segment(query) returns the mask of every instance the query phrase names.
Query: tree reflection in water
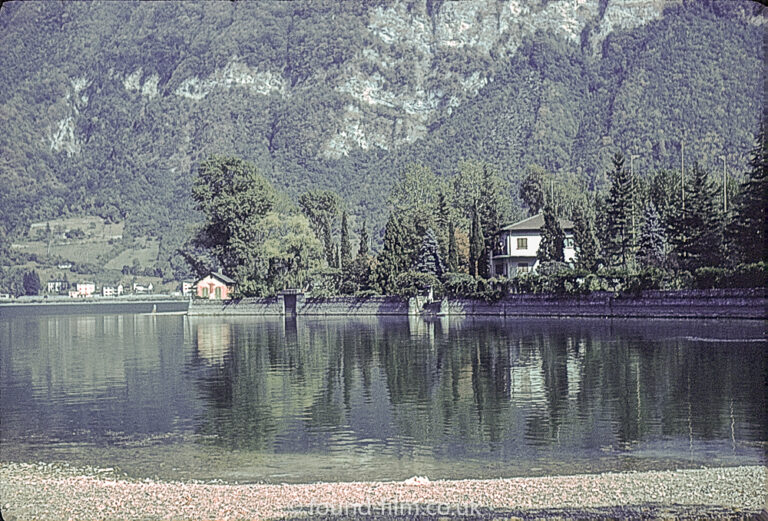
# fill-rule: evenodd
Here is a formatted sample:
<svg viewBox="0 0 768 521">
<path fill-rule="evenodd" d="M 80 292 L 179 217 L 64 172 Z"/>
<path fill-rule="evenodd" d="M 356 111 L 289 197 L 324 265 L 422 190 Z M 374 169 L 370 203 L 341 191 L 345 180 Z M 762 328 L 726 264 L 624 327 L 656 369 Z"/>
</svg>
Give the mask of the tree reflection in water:
<svg viewBox="0 0 768 521">
<path fill-rule="evenodd" d="M 562 455 L 624 450 L 643 445 L 738 438 L 762 442 L 767 439 L 765 385 L 766 359 L 764 342 L 729 340 L 745 333 L 715 323 L 477 318 L 432 320 L 391 318 L 314 319 L 301 317 L 283 320 L 231 319 L 198 322 L 193 330 L 196 354 L 189 360 L 206 405 L 197 430 L 225 448 L 281 452 L 376 451 L 403 457 L 416 453 L 448 458 L 513 459 L 544 452 Z"/>
</svg>

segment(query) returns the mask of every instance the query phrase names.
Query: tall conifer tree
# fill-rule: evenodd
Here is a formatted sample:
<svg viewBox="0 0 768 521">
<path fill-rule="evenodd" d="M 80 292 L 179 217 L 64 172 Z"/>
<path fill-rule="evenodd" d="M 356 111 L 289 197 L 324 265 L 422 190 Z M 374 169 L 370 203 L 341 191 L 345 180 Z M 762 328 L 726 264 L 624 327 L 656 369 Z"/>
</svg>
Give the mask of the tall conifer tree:
<svg viewBox="0 0 768 521">
<path fill-rule="evenodd" d="M 679 266 L 683 269 L 691 271 L 704 266 L 718 266 L 722 264 L 723 244 L 723 222 L 717 201 L 717 190 L 706 172 L 696 164 L 693 170 L 693 180 L 685 189 L 685 209 L 680 204 L 672 217 L 672 221 L 669 225 L 670 241 Z"/>
<path fill-rule="evenodd" d="M 369 237 L 367 227 L 367 223 L 364 218 L 360 231 L 360 240 L 359 247 L 357 255 L 359 257 L 364 257 L 368 255 L 369 249 Z"/>
<path fill-rule="evenodd" d="M 637 258 L 641 265 L 645 267 L 663 267 L 666 257 L 666 235 L 660 214 L 653 203 L 648 203 L 644 210 L 643 222 L 639 236 Z"/>
<path fill-rule="evenodd" d="M 594 215 L 584 203 L 575 206 L 573 215 L 574 229 L 574 245 L 576 252 L 576 265 L 580 268 L 594 273 L 598 269 L 599 261 L 599 247 L 596 235 L 594 219 Z"/>
<path fill-rule="evenodd" d="M 441 279 L 446 270 L 442 259 L 440 255 L 439 248 L 435 234 L 433 230 L 429 228 L 424 236 L 414 268 L 417 272 L 432 274 Z"/>
<path fill-rule="evenodd" d="M 348 215 L 346 211 L 343 211 L 342 215 L 340 245 L 340 269 L 346 267 L 352 260 L 351 246 L 350 241 L 348 227 Z"/>
<path fill-rule="evenodd" d="M 475 209 L 472 213 L 472 217 L 470 234 L 469 255 L 469 265 L 470 275 L 475 276 L 479 276 L 480 274 L 479 265 L 482 261 L 485 244 L 478 211 Z"/>
<path fill-rule="evenodd" d="M 448 270 L 452 272 L 457 272 L 459 269 L 458 253 L 457 249 L 455 233 L 455 227 L 453 221 L 451 220 L 448 225 L 448 253 L 447 258 Z"/>
<path fill-rule="evenodd" d="M 564 249 L 565 235 L 554 213 L 552 206 L 548 205 L 544 207 L 544 224 L 541 241 L 537 254 L 538 259 L 543 262 L 552 261 L 564 262 Z"/>
<path fill-rule="evenodd" d="M 742 185 L 735 204 L 734 220 L 729 229 L 729 234 L 738 260 L 745 262 L 756 262 L 768 259 L 768 118 L 764 117 L 759 132 L 756 145 L 753 149 L 750 160 L 750 171 L 747 179 Z"/>
<path fill-rule="evenodd" d="M 613 169 L 608 175 L 611 182 L 611 186 L 606 203 L 606 213 L 605 217 L 606 231 L 606 240 L 604 247 L 608 259 L 611 264 L 629 268 L 632 262 L 634 243 L 631 225 L 631 219 L 635 196 L 635 186 L 628 171 L 624 168 L 624 156 L 620 153 L 616 153 L 612 159 Z"/>
</svg>

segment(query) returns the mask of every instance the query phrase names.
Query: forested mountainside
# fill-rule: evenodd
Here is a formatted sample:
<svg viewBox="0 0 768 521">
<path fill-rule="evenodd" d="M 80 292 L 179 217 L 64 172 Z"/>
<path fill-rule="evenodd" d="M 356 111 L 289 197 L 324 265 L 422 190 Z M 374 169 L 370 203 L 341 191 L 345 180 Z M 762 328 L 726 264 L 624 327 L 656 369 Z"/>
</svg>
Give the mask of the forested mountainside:
<svg viewBox="0 0 768 521">
<path fill-rule="evenodd" d="M 474 2 L 408 1 L 328 2 L 5 2 L 0 11 L 0 184 L 0 222 L 13 237 L 35 220 L 60 216 L 95 215 L 125 223 L 128 234 L 158 236 L 166 247 L 183 236 L 182 227 L 197 218 L 190 199 L 190 186 L 199 162 L 214 153 L 251 159 L 277 186 L 294 197 L 313 186 L 338 190 L 353 216 L 367 216 L 379 234 L 385 215 L 386 195 L 399 170 L 410 161 L 422 162 L 442 175 L 450 175 L 463 158 L 493 162 L 514 187 L 532 164 L 592 189 L 600 187 L 614 151 L 636 154 L 635 169 L 642 173 L 679 166 L 682 142 L 687 160 L 715 170 L 723 154 L 732 173 L 744 171 L 764 103 L 764 38 L 767 17 L 764 6 L 748 0 L 519 0 Z"/>
</svg>

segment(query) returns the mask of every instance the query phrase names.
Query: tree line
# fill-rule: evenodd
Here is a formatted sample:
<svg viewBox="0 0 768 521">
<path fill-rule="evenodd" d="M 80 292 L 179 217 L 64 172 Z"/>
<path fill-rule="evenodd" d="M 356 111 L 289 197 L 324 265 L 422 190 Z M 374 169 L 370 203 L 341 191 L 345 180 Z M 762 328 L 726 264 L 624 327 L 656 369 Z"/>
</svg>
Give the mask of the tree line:
<svg viewBox="0 0 768 521">
<path fill-rule="evenodd" d="M 286 288 L 299 288 L 314 295 L 412 295 L 429 288 L 447 295 L 500 296 L 509 291 L 579 291 L 656 288 L 660 289 L 764 285 L 766 276 L 766 228 L 768 144 L 763 123 L 744 180 L 737 188 L 695 164 L 688 170 L 662 170 L 639 176 L 621 153 L 614 154 L 605 189 L 577 186 L 555 179 L 541 168 L 529 167 L 517 192 L 492 164 L 475 160 L 461 161 L 454 176 L 440 176 L 422 163 L 405 166 L 388 197 L 389 210 L 380 251 L 376 252 L 365 217 L 351 216 L 340 196 L 331 190 L 307 190 L 294 202 L 274 188 L 252 163 L 233 157 L 212 156 L 200 165 L 191 196 L 206 219 L 181 253 L 200 275 L 215 268 L 234 278 L 242 296 L 269 295 Z M 491 276 L 490 259 L 503 223 L 542 212 L 544 216 L 538 271 L 508 279 Z M 565 235 L 560 218 L 572 220 L 575 261 L 565 264 L 563 254 Z"/>
</svg>

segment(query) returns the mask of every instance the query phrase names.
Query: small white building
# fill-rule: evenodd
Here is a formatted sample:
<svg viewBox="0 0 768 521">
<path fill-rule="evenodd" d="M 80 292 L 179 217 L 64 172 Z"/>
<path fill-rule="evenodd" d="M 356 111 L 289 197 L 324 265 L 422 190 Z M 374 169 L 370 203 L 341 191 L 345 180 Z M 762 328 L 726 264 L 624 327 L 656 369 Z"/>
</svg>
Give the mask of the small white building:
<svg viewBox="0 0 768 521">
<path fill-rule="evenodd" d="M 69 289 L 69 285 L 67 281 L 61 280 L 52 280 L 47 282 L 47 289 L 46 287 L 48 293 L 58 294 Z"/>
<path fill-rule="evenodd" d="M 121 283 L 116 286 L 102 286 L 102 296 L 107 297 L 115 297 L 123 295 L 124 289 Z"/>
<path fill-rule="evenodd" d="M 153 292 L 153 285 L 151 282 L 146 286 L 135 283 L 133 285 L 133 293 L 136 294 L 148 294 Z"/>
<path fill-rule="evenodd" d="M 537 256 L 542 237 L 542 230 L 544 226 L 544 217 L 541 213 L 518 222 L 502 227 L 497 236 L 497 242 L 491 257 L 491 275 L 511 277 L 536 270 L 539 263 Z M 564 255 L 565 262 L 572 262 L 575 257 L 573 230 L 574 226 L 572 222 L 566 219 L 559 218 L 558 221 L 565 234 Z"/>
<path fill-rule="evenodd" d="M 190 296 L 195 294 L 195 281 L 183 281 L 182 284 L 181 288 L 181 292 L 183 296 Z"/>
</svg>

